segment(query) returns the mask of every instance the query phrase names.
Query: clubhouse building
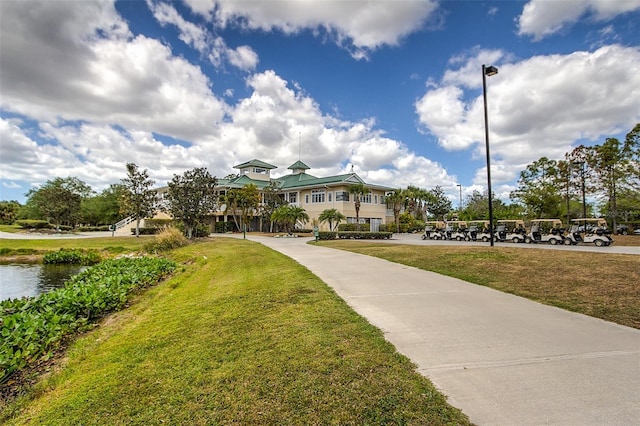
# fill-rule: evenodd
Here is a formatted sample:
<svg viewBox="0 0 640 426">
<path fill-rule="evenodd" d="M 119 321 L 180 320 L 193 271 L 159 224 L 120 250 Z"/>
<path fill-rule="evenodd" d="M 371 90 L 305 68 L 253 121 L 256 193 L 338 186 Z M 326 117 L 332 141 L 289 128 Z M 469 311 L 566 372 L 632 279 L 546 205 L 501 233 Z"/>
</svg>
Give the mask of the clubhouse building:
<svg viewBox="0 0 640 426">
<path fill-rule="evenodd" d="M 298 161 L 288 167 L 291 173 L 277 178 L 271 178 L 271 171 L 279 167 L 254 159 L 233 167 L 239 170 L 238 175 L 229 179 L 218 179 L 217 188 L 218 196 L 224 196 L 227 190 L 242 188 L 252 183 L 261 191 L 273 182 L 277 185 L 284 200 L 290 204 L 303 208 L 308 215 L 311 222 L 319 216 L 322 211 L 329 209 L 335 209 L 344 215 L 347 219 L 347 223 L 356 223 L 356 217 L 354 195 L 349 193 L 349 188 L 355 184 L 363 184 L 370 192 L 361 197 L 361 204 L 359 214 L 359 220 L 361 224 L 369 224 L 371 231 L 377 231 L 381 224 L 393 223 L 393 212 L 387 210 L 384 195 L 395 188 L 365 183 L 356 173 L 352 173 L 325 177 L 317 177 L 306 172 L 310 169 L 303 161 Z M 225 215 L 224 206 L 220 205 L 212 218 L 212 222 L 230 222 L 234 221 L 228 211 Z M 260 221 L 255 217 L 250 225 L 252 231 L 260 230 Z M 328 230 L 329 226 L 325 222 L 318 225 L 321 230 Z M 168 188 L 160 188 L 158 191 L 161 197 Z M 310 228 L 312 223 L 307 223 L 305 227 Z M 262 223 L 263 229 L 266 224 Z M 212 228 L 216 225 L 212 223 Z"/>
</svg>

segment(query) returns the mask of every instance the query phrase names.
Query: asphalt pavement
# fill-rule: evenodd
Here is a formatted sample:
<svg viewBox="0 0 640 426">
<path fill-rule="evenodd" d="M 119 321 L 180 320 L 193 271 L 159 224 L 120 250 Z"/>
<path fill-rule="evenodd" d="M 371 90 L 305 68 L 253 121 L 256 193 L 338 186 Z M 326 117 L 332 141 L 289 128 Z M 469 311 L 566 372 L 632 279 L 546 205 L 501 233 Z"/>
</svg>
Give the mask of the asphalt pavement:
<svg viewBox="0 0 640 426">
<path fill-rule="evenodd" d="M 526 299 L 456 279 L 371 257 L 309 244 L 310 238 L 280 238 L 247 236 L 252 240 L 285 254 L 306 267 L 330 286 L 357 312 L 383 331 L 386 339 L 418 366 L 418 371 L 429 378 L 447 396 L 450 403 L 461 409 L 477 425 L 640 425 L 640 330 L 627 327 L 533 302 Z M 406 237 L 417 244 L 425 243 L 414 237 Z"/>
</svg>

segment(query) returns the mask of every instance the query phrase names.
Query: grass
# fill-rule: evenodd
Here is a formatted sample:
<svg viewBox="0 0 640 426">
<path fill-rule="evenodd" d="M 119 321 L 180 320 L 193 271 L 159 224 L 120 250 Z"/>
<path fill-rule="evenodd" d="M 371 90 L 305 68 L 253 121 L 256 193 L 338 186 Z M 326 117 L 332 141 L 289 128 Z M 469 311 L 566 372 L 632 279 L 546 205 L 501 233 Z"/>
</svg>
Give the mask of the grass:
<svg viewBox="0 0 640 426">
<path fill-rule="evenodd" d="M 109 255 L 142 251 L 144 243 L 150 240 L 154 236 L 136 238 L 125 237 L 66 238 L 44 239 L 0 239 L 0 263 L 5 262 L 10 262 L 37 261 L 45 254 L 53 251 L 57 251 L 62 248 L 69 249 L 97 250 L 106 257 Z"/>
<path fill-rule="evenodd" d="M 71 346 L 63 367 L 39 384 L 33 393 L 4 409 L 7 424 L 254 424 L 259 425 L 360 424 L 468 424 L 467 418 L 456 409 L 447 405 L 445 399 L 427 379 L 417 373 L 413 364 L 384 339 L 383 334 L 350 309 L 331 289 L 306 269 L 285 256 L 250 241 L 226 239 L 194 244 L 174 251 L 173 257 L 185 266 L 172 279 L 149 290 L 130 308 L 109 318 L 101 327 L 79 339 Z"/>
<path fill-rule="evenodd" d="M 322 241 L 322 245 L 382 258 L 395 262 L 454 277 L 547 304 L 640 329 L 640 258 L 636 255 L 629 255 L 499 247 L 441 246 L 427 246 L 384 244 L 360 241 Z"/>
</svg>

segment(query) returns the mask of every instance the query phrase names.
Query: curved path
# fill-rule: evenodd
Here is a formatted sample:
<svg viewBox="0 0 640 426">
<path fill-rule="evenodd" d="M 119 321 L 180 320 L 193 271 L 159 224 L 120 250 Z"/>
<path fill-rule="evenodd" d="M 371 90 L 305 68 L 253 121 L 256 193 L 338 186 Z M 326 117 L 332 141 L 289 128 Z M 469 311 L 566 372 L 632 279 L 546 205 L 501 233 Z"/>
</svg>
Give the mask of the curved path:
<svg viewBox="0 0 640 426">
<path fill-rule="evenodd" d="M 478 425 L 636 425 L 640 418 L 640 331 L 583 315 L 569 312 L 452 278 L 363 255 L 308 244 L 310 238 L 274 238 L 249 236 L 248 239 L 259 242 L 292 258 L 305 266 L 329 285 L 355 310 L 384 332 L 385 336 L 398 350 L 417 364 L 419 372 L 430 378 L 448 397 L 451 404 L 461 409 Z"/>
</svg>

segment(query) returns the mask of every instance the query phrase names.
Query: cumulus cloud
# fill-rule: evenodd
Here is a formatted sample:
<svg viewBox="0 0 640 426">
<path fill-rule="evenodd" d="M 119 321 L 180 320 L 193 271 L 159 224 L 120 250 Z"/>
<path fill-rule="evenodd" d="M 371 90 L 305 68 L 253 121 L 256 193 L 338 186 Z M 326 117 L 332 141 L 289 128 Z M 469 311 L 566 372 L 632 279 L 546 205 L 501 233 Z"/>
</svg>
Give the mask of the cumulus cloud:
<svg viewBox="0 0 640 426">
<path fill-rule="evenodd" d="M 385 45 L 397 45 L 403 37 L 421 29 L 436 9 L 438 4 L 436 0 L 372 1 L 359 0 L 332 2 L 328 6 L 326 1 L 285 0 L 263 1 L 246 1 L 220 0 L 204 4 L 197 0 L 187 0 L 186 2 L 194 12 L 210 17 L 218 26 L 241 26 L 248 29 L 268 31 L 277 30 L 290 34 L 310 29 L 328 34 L 337 44 L 352 49 L 353 56 L 357 58 L 366 57 L 368 52 Z"/>
<path fill-rule="evenodd" d="M 204 28 L 186 20 L 172 5 L 161 1 L 147 0 L 147 4 L 157 21 L 163 26 L 172 25 L 178 29 L 179 33 L 179 39 L 199 52 L 204 56 L 208 58 L 211 63 L 217 66 L 223 65 L 225 58 L 232 65 L 244 71 L 250 71 L 256 68 L 258 61 L 258 55 L 250 46 L 239 46 L 237 49 L 229 48 L 224 40 L 211 34 Z M 196 7 L 200 6 L 199 1 Z"/>
<path fill-rule="evenodd" d="M 492 158 L 492 174 L 497 182 L 512 180 L 526 165 L 544 155 L 551 158 L 559 158 L 572 149 L 573 142 L 581 140 L 597 141 L 610 134 L 616 134 L 633 127 L 640 119 L 638 104 L 640 97 L 640 76 L 635 70 L 640 69 L 640 48 L 610 45 L 591 52 L 577 52 L 566 55 L 535 56 L 525 60 L 513 61 L 506 54 L 496 57 L 496 52 L 479 52 L 465 61 L 456 60 L 451 64 L 458 67 L 447 71 L 440 83 L 432 83 L 426 93 L 414 105 L 424 131 L 436 136 L 440 145 L 449 150 L 474 148 L 477 159 L 484 157 L 484 128 L 481 63 L 492 63 L 499 67 L 499 74 L 488 78 L 488 109 Z M 476 181 L 480 181 L 485 171 L 479 170 Z M 492 57 L 494 62 L 484 62 L 481 58 Z"/>
<path fill-rule="evenodd" d="M 173 54 L 168 45 L 142 35 L 134 36 L 109 2 L 2 2 L 0 34 L 0 85 L 2 89 L 0 127 L 3 166 L 0 170 L 0 180 L 14 184 L 41 184 L 54 177 L 76 176 L 99 191 L 124 178 L 126 162 L 134 162 L 148 171 L 158 185 L 163 185 L 175 174 L 196 167 L 208 167 L 214 175 L 221 176 L 237 171 L 231 167 L 254 157 L 280 166 L 275 175 L 289 173 L 285 168 L 300 158 L 313 168 L 312 173 L 319 176 L 348 172 L 351 165 L 367 182 L 403 186 L 410 183 L 428 187 L 455 181 L 441 165 L 413 153 L 402 142 L 387 137 L 370 116 L 349 122 L 322 111 L 316 101 L 299 86 L 284 79 L 272 70 L 250 74 L 246 77 L 247 95 L 231 105 L 214 96 L 211 90 L 212 83 L 199 67 Z M 182 27 L 183 41 L 197 48 L 208 37 L 173 13 L 172 7 L 156 11 L 161 21 Z M 257 64 L 257 57 L 248 45 L 217 51 L 247 70 Z M 225 48 L 224 40 L 217 38 L 212 41 Z"/>
<path fill-rule="evenodd" d="M 538 40 L 557 32 L 581 19 L 590 19 L 598 21 L 605 21 L 617 15 L 633 11 L 640 10 L 640 0 L 567 0 L 563 1 L 531 0 L 524 7 L 522 15 L 518 18 L 519 35 L 529 35 Z"/>
<path fill-rule="evenodd" d="M 133 38 L 110 2 L 32 2 L 3 2 L 0 29 L 2 71 L 0 79 L 3 95 L 0 101 L 3 109 L 44 121 L 69 120 L 83 120 L 105 124 L 117 124 L 166 134 L 187 140 L 216 132 L 215 125 L 223 119 L 226 105 L 213 95 L 210 88 L 211 83 L 199 68 L 180 58 L 172 56 L 170 49 L 156 40 L 140 36 Z"/>
</svg>

